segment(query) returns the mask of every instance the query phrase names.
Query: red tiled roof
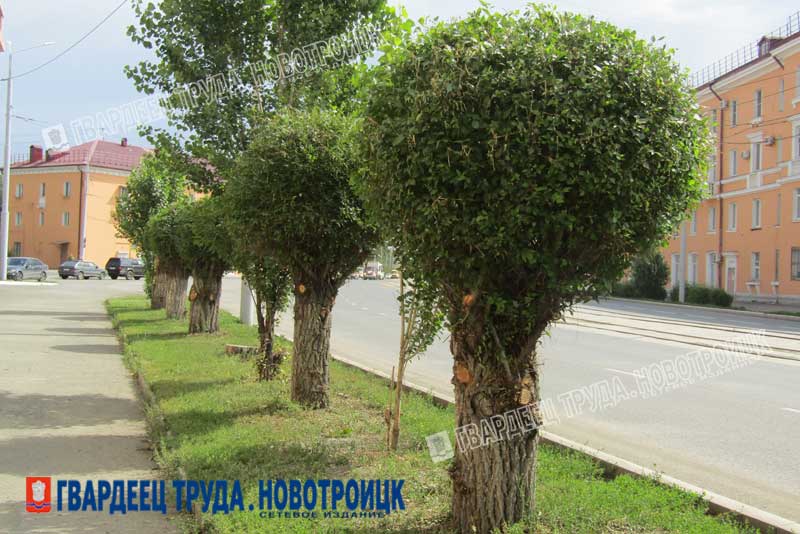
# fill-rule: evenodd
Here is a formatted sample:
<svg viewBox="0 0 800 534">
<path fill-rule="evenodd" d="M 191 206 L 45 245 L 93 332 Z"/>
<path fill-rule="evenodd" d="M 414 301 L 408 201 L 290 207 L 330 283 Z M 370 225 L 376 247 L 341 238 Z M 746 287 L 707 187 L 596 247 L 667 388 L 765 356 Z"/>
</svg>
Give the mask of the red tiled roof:
<svg viewBox="0 0 800 534">
<path fill-rule="evenodd" d="M 117 170 L 130 171 L 137 167 L 142 157 L 152 150 L 145 148 L 131 145 L 123 146 L 119 143 L 100 140 L 96 140 L 76 146 L 62 152 L 51 152 L 49 158 L 45 157 L 38 161 L 27 161 L 13 164 L 11 168 L 36 168 L 67 165 L 86 165 Z"/>
</svg>

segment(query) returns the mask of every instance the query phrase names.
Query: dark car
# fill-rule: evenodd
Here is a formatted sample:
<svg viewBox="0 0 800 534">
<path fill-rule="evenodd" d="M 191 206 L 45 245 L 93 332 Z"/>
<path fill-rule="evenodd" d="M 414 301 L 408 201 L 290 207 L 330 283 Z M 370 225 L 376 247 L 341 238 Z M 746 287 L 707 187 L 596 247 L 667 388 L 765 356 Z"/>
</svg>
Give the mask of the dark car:
<svg viewBox="0 0 800 534">
<path fill-rule="evenodd" d="M 88 261 L 70 260 L 62 263 L 59 267 L 58 271 L 59 275 L 62 279 L 66 279 L 70 277 L 74 277 L 80 280 L 91 278 L 105 279 L 106 275 L 106 272 L 94 263 Z"/>
<path fill-rule="evenodd" d="M 38 259 L 31 257 L 9 257 L 7 267 L 7 279 L 20 281 L 24 279 L 36 279 L 40 281 L 46 281 L 48 266 Z"/>
<path fill-rule="evenodd" d="M 115 257 L 108 260 L 105 266 L 105 268 L 111 278 L 116 279 L 121 276 L 129 280 L 134 279 L 138 280 L 144 276 L 144 265 L 142 261 L 137 259 Z"/>
</svg>

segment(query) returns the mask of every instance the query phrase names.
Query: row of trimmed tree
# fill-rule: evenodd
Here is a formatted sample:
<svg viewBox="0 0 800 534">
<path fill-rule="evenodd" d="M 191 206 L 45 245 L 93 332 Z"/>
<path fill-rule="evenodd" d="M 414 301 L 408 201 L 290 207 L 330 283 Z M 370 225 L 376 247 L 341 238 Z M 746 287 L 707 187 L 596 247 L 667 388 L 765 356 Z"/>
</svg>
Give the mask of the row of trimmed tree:
<svg viewBox="0 0 800 534">
<path fill-rule="evenodd" d="M 158 150 L 131 179 L 128 196 L 118 205 L 119 228 L 154 259 L 152 302 L 174 316 L 182 316 L 188 274 L 192 276 L 189 332 L 216 331 L 222 274 L 229 269 L 240 270 L 256 294 L 262 350 L 269 355 L 276 313 L 294 296 L 294 345 L 291 396 L 312 409 L 329 407 L 329 343 L 333 308 L 339 288 L 381 239 L 395 246 L 404 274 L 425 290 L 428 317 L 431 305 L 444 313 L 451 336 L 457 426 L 472 424 L 486 430 L 489 419 L 531 404 L 537 419 L 541 365 L 536 351 L 541 336 L 572 304 L 595 296 L 620 276 L 635 254 L 658 243 L 699 197 L 710 143 L 691 91 L 671 52 L 606 23 L 542 8 L 502 14 L 483 7 L 461 20 L 415 26 L 377 1 L 347 1 L 325 4 L 273 1 L 236 3 L 225 9 L 201 0 L 164 0 L 157 6 L 134 1 L 141 24 L 130 31 L 134 41 L 154 50 L 157 60 L 127 69 L 139 90 L 169 92 L 205 76 L 238 68 L 243 89 L 188 103 L 174 102 L 168 114 L 172 129 L 148 132 Z M 487 533 L 531 516 L 534 500 L 537 431 L 509 433 L 496 428 L 486 436 L 489 446 L 457 451 L 452 469 L 454 522 L 458 531 Z M 262 87 L 242 66 L 348 30 L 367 19 L 385 27 L 385 43 L 376 66 L 359 59 L 296 80 L 283 78 Z M 190 189 L 204 194 L 199 201 L 187 196 Z M 134 207 L 141 196 L 149 207 Z"/>
</svg>

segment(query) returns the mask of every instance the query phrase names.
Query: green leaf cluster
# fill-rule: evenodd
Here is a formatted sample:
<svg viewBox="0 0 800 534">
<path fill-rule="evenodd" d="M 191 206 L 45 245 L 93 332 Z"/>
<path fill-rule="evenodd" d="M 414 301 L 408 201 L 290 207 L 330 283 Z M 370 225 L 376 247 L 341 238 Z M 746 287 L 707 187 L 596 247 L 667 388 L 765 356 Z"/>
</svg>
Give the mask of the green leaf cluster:
<svg viewBox="0 0 800 534">
<path fill-rule="evenodd" d="M 461 20 L 430 25 L 408 42 L 390 40 L 383 52 L 367 102 L 363 133 L 367 164 L 363 179 L 366 201 L 392 242 L 398 242 L 404 271 L 417 280 L 423 278 L 447 297 L 453 321 L 458 321 L 466 294 L 476 296 L 496 330 L 513 336 L 538 331 L 572 302 L 594 296 L 613 280 L 618 279 L 634 255 L 657 244 L 699 198 L 711 141 L 692 92 L 671 51 L 605 22 L 535 6 L 522 13 L 493 13 L 483 7 Z"/>
</svg>

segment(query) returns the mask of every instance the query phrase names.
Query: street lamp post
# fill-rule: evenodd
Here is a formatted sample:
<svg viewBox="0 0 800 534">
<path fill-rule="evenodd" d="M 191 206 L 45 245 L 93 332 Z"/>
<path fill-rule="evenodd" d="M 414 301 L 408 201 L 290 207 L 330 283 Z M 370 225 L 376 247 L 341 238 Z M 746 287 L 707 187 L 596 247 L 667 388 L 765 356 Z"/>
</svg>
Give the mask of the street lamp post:
<svg viewBox="0 0 800 534">
<path fill-rule="evenodd" d="M 5 128 L 4 159 L 2 189 L 2 202 L 0 216 L 0 281 L 7 280 L 8 247 L 10 212 L 9 192 L 10 186 L 11 156 L 11 138 L 10 134 L 12 102 L 13 79 L 12 74 L 12 43 L 8 41 L 8 60 L 7 97 L 6 105 Z M 38 48 L 55 44 L 54 42 L 47 42 L 19 51 L 19 53 Z"/>
</svg>

